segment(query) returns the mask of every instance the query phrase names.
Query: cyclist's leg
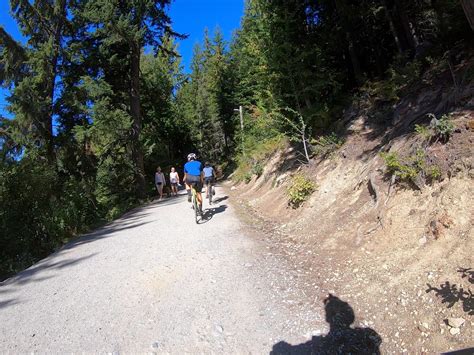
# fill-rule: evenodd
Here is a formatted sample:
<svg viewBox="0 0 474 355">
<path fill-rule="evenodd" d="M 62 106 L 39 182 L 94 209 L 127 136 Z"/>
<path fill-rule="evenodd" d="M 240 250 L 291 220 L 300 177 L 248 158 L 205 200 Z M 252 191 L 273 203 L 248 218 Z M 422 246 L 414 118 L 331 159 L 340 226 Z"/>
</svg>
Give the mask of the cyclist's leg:
<svg viewBox="0 0 474 355">
<path fill-rule="evenodd" d="M 206 178 L 205 179 L 205 183 L 206 193 L 206 197 L 208 197 L 210 184 L 210 180 Z"/>
<path fill-rule="evenodd" d="M 195 183 L 195 186 L 198 203 L 200 209 L 202 212 L 202 206 L 203 202 L 202 195 L 202 185 L 201 181 L 199 181 Z"/>
<path fill-rule="evenodd" d="M 213 179 L 212 177 L 209 181 L 209 187 L 210 185 L 209 189 L 213 196 L 214 195 L 216 194 L 216 188 L 214 187 L 215 183 L 214 177 Z"/>
<path fill-rule="evenodd" d="M 193 184 L 190 184 L 191 197 L 192 205 L 192 209 L 195 209 L 195 204 L 197 207 L 197 197 L 195 189 Z"/>
<path fill-rule="evenodd" d="M 187 194 L 188 202 L 191 202 L 192 193 L 191 192 L 191 188 L 190 183 L 189 185 L 186 181 L 185 186 Z"/>
</svg>

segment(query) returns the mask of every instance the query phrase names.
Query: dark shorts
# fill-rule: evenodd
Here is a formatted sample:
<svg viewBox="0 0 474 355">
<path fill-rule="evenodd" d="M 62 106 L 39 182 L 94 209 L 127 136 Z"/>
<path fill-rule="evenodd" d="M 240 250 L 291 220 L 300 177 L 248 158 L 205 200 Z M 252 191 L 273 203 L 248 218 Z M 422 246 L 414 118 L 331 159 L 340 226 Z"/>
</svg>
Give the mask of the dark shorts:
<svg viewBox="0 0 474 355">
<path fill-rule="evenodd" d="M 205 177 L 204 180 L 204 182 L 206 186 L 210 184 L 214 184 L 214 177 Z"/>
<path fill-rule="evenodd" d="M 200 176 L 188 175 L 187 175 L 186 179 L 186 183 L 191 186 L 194 186 L 195 190 L 199 193 L 202 191 L 202 187 L 201 178 Z"/>
<path fill-rule="evenodd" d="M 177 185 L 177 183 L 172 183 L 174 182 L 170 183 L 170 184 L 172 187 L 176 187 Z"/>
</svg>

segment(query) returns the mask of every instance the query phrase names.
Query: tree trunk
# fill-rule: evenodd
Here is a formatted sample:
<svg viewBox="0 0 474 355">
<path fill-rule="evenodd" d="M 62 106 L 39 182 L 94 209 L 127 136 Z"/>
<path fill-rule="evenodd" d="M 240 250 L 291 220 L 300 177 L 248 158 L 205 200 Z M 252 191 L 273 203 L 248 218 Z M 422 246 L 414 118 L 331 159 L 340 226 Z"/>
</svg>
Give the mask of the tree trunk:
<svg viewBox="0 0 474 355">
<path fill-rule="evenodd" d="M 141 199 L 145 198 L 145 185 L 144 162 L 144 158 L 140 142 L 140 137 L 142 125 L 140 102 L 140 64 L 141 48 L 139 42 L 137 41 L 131 44 L 131 72 L 130 95 L 130 110 L 132 118 L 132 157 L 134 165 L 134 171 L 137 195 Z"/>
<path fill-rule="evenodd" d="M 464 12 L 472 30 L 474 31 L 474 2 L 471 0 L 461 0 L 461 4 L 463 8 Z"/>
<path fill-rule="evenodd" d="M 386 0 L 382 0 L 382 3 L 384 8 L 391 32 L 393 36 L 399 53 L 401 54 L 403 51 L 396 29 L 394 25 L 393 19 L 387 4 Z"/>
<path fill-rule="evenodd" d="M 354 72 L 354 75 L 356 82 L 360 84 L 363 81 L 362 78 L 363 77 L 361 68 L 359 60 L 356 52 L 354 46 L 350 33 L 350 32 L 346 31 L 346 39 L 348 43 L 348 49 L 350 56 Z"/>
<path fill-rule="evenodd" d="M 44 136 L 46 143 L 46 148 L 48 161 L 52 163 L 56 161 L 54 143 L 53 121 L 54 111 L 54 96 L 56 87 L 57 69 L 60 52 L 62 35 L 64 24 L 66 17 L 66 0 L 58 0 L 55 5 L 54 11 L 57 21 L 54 26 L 53 35 L 52 51 L 51 54 L 49 72 L 46 81 L 46 87 L 45 94 L 46 92 L 47 111 L 45 114 L 43 125 L 44 132 Z"/>
<path fill-rule="evenodd" d="M 356 52 L 348 24 L 344 15 L 343 5 L 340 0 L 335 0 L 336 10 L 339 14 L 341 21 L 342 27 L 344 30 L 347 43 L 349 55 L 351 60 L 353 70 L 356 83 L 360 84 L 363 77 L 359 59 Z"/>
<path fill-rule="evenodd" d="M 400 18 L 400 21 L 403 27 L 405 36 L 410 47 L 414 54 L 419 46 L 419 41 L 417 36 L 415 30 L 413 23 L 409 19 L 403 7 L 403 4 L 400 3 L 400 0 L 396 0 L 395 5 Z"/>
</svg>

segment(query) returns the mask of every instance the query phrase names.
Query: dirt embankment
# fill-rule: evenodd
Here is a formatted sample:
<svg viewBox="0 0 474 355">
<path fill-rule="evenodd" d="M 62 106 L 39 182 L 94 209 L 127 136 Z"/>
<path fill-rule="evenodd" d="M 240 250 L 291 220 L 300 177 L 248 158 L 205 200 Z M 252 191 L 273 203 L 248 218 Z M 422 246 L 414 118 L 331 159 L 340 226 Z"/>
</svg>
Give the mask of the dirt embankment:
<svg viewBox="0 0 474 355">
<path fill-rule="evenodd" d="M 382 350 L 389 353 L 431 353 L 474 346 L 474 245 L 473 241 L 474 151 L 474 79 L 466 73 L 473 71 L 474 60 L 465 60 L 458 65 L 454 73 L 455 85 L 448 70 L 433 76 L 428 74 L 393 106 L 377 106 L 369 97 L 361 100 L 344 113 L 346 140 L 342 147 L 324 158 L 315 158 L 309 166 L 299 167 L 293 149 L 276 152 L 266 165 L 262 176 L 246 184 L 236 184 L 232 194 L 247 205 L 267 231 L 273 244 L 290 259 L 306 281 L 308 295 L 318 304 L 331 292 L 350 304 L 356 316 L 353 326 L 373 328 L 382 338 Z M 439 178 L 429 181 L 402 183 L 392 178 L 380 153 L 385 152 L 405 156 L 415 153 L 423 149 L 424 160 L 438 167 Z M 428 124 L 427 113 L 437 115 L 450 114 L 454 130 L 448 142 L 436 140 L 427 143 L 414 131 L 415 124 Z M 306 174 L 318 185 L 317 189 L 299 210 L 288 206 L 287 188 L 291 183 L 291 176 L 298 173 Z M 382 107 L 386 109 L 383 115 L 375 114 Z"/>
</svg>

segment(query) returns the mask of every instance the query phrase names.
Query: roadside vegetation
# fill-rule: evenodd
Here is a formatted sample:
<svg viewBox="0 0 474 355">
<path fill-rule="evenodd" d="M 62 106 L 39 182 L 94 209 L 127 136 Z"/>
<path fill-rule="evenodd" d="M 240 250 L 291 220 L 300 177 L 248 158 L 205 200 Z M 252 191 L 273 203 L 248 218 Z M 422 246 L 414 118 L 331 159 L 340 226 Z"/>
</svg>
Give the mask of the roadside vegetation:
<svg viewBox="0 0 474 355">
<path fill-rule="evenodd" d="M 431 122 L 427 125 L 416 124 L 414 130 L 421 140 L 421 144 L 417 144 L 412 148 L 410 152 L 403 154 L 396 152 L 384 152 L 380 154 L 384 161 L 386 166 L 386 172 L 395 182 L 398 181 L 406 185 L 420 189 L 426 184 L 441 180 L 443 176 L 443 172 L 440 166 L 435 163 L 430 155 L 428 148 L 429 145 L 437 143 L 443 144 L 448 141 L 454 130 L 454 125 L 451 121 L 449 115 L 443 115 L 438 119 L 435 115 L 430 113 L 426 116 Z"/>
<path fill-rule="evenodd" d="M 289 203 L 290 207 L 296 208 L 300 207 L 311 195 L 316 189 L 317 185 L 306 176 L 300 173 L 293 176 L 291 183 L 288 189 Z"/>
<path fill-rule="evenodd" d="M 416 133 L 420 135 L 422 139 L 429 143 L 440 141 L 440 142 L 445 143 L 448 141 L 454 130 L 454 124 L 450 121 L 450 117 L 447 115 L 443 115 L 438 120 L 434 114 L 428 114 L 429 119 L 430 117 L 430 122 L 428 126 L 420 125 L 415 125 L 415 129 Z"/>
</svg>

